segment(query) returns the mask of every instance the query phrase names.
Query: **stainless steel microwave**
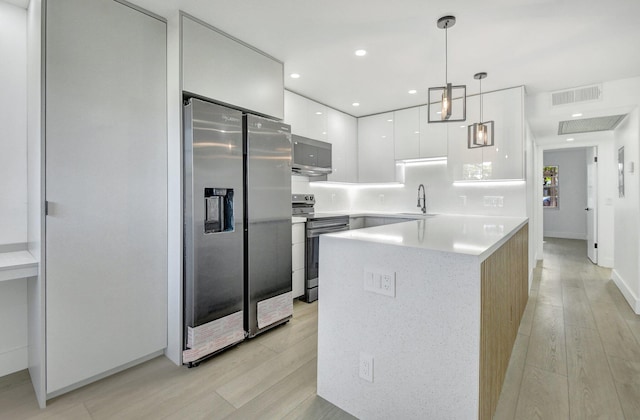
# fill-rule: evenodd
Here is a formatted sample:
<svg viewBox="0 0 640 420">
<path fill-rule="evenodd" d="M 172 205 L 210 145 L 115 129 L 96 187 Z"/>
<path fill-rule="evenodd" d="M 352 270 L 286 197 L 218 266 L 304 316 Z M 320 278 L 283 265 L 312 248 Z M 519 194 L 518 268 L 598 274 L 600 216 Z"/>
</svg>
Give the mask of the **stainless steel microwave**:
<svg viewBox="0 0 640 420">
<path fill-rule="evenodd" d="M 293 149 L 293 156 L 292 171 L 295 173 L 308 176 L 325 176 L 332 173 L 332 145 L 329 143 L 300 136 L 292 135 Z"/>
</svg>

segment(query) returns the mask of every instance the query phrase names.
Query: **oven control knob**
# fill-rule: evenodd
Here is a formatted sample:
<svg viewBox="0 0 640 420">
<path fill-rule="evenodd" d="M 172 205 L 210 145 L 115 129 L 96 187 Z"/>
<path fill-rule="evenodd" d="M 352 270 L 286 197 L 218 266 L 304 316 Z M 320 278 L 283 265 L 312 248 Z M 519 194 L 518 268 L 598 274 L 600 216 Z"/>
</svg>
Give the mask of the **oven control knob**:
<svg viewBox="0 0 640 420">
<path fill-rule="evenodd" d="M 309 196 L 305 196 L 305 200 L 307 201 L 311 199 L 310 198 Z"/>
</svg>

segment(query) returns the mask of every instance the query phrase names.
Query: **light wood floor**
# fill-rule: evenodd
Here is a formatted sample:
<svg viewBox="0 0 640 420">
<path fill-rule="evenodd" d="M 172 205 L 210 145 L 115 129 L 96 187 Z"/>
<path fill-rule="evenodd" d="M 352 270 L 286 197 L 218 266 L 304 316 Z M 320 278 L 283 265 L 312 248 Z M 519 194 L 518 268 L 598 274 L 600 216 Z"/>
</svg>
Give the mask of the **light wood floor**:
<svg viewBox="0 0 640 420">
<path fill-rule="evenodd" d="M 547 239 L 543 264 L 536 269 L 534 283 L 511 359 L 495 419 L 640 419 L 640 317 L 634 314 L 610 279 L 610 271 L 591 264 L 586 258 L 585 241 Z M 236 347 L 192 369 L 175 366 L 163 356 L 50 401 L 46 410 L 39 410 L 26 370 L 0 379 L 0 419 L 305 419 L 353 419 L 349 415 L 316 395 L 317 305 L 298 302 L 294 305 L 294 319 L 285 325 Z"/>
<path fill-rule="evenodd" d="M 494 419 L 640 419 L 640 316 L 635 315 L 609 276 L 611 271 L 594 265 L 586 258 L 586 241 L 545 238 L 543 263 L 536 268 L 534 281 L 525 313 L 513 351 L 502 392 Z"/>
</svg>

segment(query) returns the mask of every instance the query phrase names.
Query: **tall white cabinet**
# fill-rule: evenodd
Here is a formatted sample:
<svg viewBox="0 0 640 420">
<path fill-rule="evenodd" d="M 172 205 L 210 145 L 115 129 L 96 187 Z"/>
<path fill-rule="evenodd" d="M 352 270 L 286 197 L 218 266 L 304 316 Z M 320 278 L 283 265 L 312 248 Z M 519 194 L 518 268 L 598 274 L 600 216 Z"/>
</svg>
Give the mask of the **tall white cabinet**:
<svg viewBox="0 0 640 420">
<path fill-rule="evenodd" d="M 48 211 L 45 221 L 46 343 L 46 396 L 50 398 L 162 351 L 167 344 L 167 181 L 166 22 L 119 2 L 111 0 L 46 1 L 44 54 L 45 188 Z"/>
</svg>

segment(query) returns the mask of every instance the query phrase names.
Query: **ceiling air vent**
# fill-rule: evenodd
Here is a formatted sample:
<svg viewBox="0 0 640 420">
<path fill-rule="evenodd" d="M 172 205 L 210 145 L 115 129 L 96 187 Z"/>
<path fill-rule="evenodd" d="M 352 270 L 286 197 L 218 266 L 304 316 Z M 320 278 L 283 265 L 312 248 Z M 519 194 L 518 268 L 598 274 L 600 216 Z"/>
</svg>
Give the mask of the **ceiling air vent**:
<svg viewBox="0 0 640 420">
<path fill-rule="evenodd" d="M 626 114 L 618 115 L 580 119 L 575 119 L 559 122 L 558 131 L 558 135 L 592 132 L 606 131 L 615 129 L 621 121 L 625 118 Z"/>
<path fill-rule="evenodd" d="M 576 103 L 580 102 L 581 103 L 601 100 L 602 90 L 601 85 L 592 85 L 594 86 L 589 86 L 554 92 L 551 94 L 552 106 L 558 106 Z"/>
</svg>

